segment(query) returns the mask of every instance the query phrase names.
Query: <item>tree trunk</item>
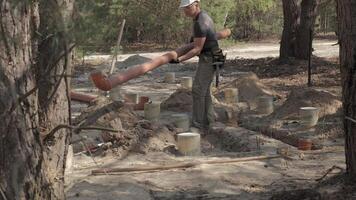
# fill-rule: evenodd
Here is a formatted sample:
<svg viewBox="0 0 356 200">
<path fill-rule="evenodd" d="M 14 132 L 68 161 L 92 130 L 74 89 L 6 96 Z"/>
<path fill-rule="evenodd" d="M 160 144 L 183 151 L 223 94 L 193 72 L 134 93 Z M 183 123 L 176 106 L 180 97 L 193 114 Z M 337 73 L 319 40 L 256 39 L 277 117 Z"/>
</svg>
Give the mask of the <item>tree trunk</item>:
<svg viewBox="0 0 356 200">
<path fill-rule="evenodd" d="M 281 42 L 280 49 L 280 60 L 285 61 L 283 60 L 287 60 L 290 57 L 295 57 L 296 30 L 298 25 L 299 14 L 298 9 L 299 11 L 298 4 L 298 0 L 283 0 L 282 2 L 283 6 L 284 24 Z"/>
<path fill-rule="evenodd" d="M 49 141 L 43 141 L 43 136 L 59 124 L 68 124 L 69 120 L 67 88 L 66 79 L 58 76 L 64 73 L 69 75 L 70 61 L 64 48 L 68 47 L 65 42 L 65 32 L 62 26 L 58 26 L 56 30 L 52 30 L 48 24 L 55 24 L 62 19 L 56 17 L 60 16 L 61 10 L 73 6 L 71 1 L 19 1 L 1 0 L 0 5 L 0 46 L 2 50 L 0 54 L 0 172 L 0 197 L 8 199 L 64 199 L 64 175 L 65 157 L 70 134 L 67 130 L 61 130 Z M 57 41 L 58 46 L 48 45 L 56 43 L 53 41 Z M 56 2 L 61 4 L 53 4 Z"/>
<path fill-rule="evenodd" d="M 310 38 L 310 30 L 314 30 L 314 26 L 317 14 L 318 7 L 320 3 L 320 0 L 303 0 L 299 6 L 299 0 L 283 0 L 284 24 L 281 42 L 280 49 L 280 60 L 285 60 L 289 57 L 293 57 L 304 60 L 308 59 L 309 53 L 309 42 L 314 38 Z"/>
<path fill-rule="evenodd" d="M 320 3 L 320 0 L 303 0 L 301 4 L 301 11 L 300 24 L 298 27 L 297 31 L 296 54 L 296 58 L 305 60 L 308 59 L 310 52 L 309 46 L 310 42 L 313 38 L 311 38 L 310 33 L 311 30 L 314 31 L 314 26 L 317 14 L 318 14 L 317 10 Z"/>
<path fill-rule="evenodd" d="M 355 39 L 356 35 L 356 2 L 353 0 L 337 0 L 338 24 L 338 32 L 340 47 L 340 60 L 342 80 L 343 90 L 343 108 L 344 116 L 345 146 L 346 158 L 347 172 L 351 175 L 355 176 L 356 174 L 356 123 L 349 119 L 356 119 L 356 48 L 356 43 Z"/>
</svg>

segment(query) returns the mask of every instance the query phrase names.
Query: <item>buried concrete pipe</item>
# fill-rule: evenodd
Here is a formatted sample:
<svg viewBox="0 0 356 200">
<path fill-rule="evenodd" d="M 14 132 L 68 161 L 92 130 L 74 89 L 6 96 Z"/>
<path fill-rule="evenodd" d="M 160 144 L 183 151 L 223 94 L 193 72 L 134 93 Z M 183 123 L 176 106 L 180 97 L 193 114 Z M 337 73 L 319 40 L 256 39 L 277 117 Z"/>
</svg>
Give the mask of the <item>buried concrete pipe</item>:
<svg viewBox="0 0 356 200">
<path fill-rule="evenodd" d="M 160 102 L 147 102 L 149 103 L 145 103 L 144 108 L 144 117 L 146 120 L 153 121 L 158 121 L 158 120 L 160 117 Z"/>
<path fill-rule="evenodd" d="M 189 131 L 190 127 L 190 119 L 188 115 L 186 114 L 173 114 L 172 116 L 174 125 L 178 128 L 183 132 L 185 132 Z"/>
<path fill-rule="evenodd" d="M 181 80 L 181 87 L 185 89 L 191 90 L 192 88 L 192 86 L 193 82 L 192 77 L 182 77 Z"/>
<path fill-rule="evenodd" d="M 178 48 L 174 51 L 171 51 L 161 56 L 155 58 L 145 63 L 131 68 L 124 72 L 113 75 L 109 77 L 102 72 L 98 71 L 93 72 L 90 76 L 96 87 L 102 90 L 107 91 L 111 90 L 112 88 L 124 83 L 132 79 L 142 75 L 160 66 L 168 63 L 172 60 L 177 58 L 185 54 L 195 47 L 193 43 L 189 43 Z M 217 39 L 223 39 L 228 37 L 232 34 L 230 29 L 225 29 L 217 33 Z"/>
<path fill-rule="evenodd" d="M 315 107 L 301 107 L 300 110 L 300 124 L 305 128 L 310 128 L 315 126 L 316 124 L 317 126 L 319 115 L 318 117 L 319 109 Z"/>
<path fill-rule="evenodd" d="M 177 137 L 178 150 L 182 155 L 189 156 L 199 156 L 201 152 L 200 143 L 200 134 L 196 133 L 180 133 L 182 134 L 178 134 Z"/>
<path fill-rule="evenodd" d="M 257 109 L 258 113 L 263 114 L 271 114 L 274 110 L 274 108 L 273 97 L 269 96 L 262 96 L 258 98 L 257 107 Z"/>
<path fill-rule="evenodd" d="M 66 163 L 65 170 L 67 173 L 71 171 L 73 164 L 73 160 L 74 154 L 73 149 L 73 145 L 69 145 L 67 151 L 66 159 Z"/>
</svg>

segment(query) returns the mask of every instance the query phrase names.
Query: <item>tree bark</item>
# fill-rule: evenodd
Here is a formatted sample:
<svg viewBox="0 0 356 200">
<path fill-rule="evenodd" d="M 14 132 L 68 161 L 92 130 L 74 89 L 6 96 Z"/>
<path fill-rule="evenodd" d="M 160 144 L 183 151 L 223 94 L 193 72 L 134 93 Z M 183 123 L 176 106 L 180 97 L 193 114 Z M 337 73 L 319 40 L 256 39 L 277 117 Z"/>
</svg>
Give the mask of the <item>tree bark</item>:
<svg viewBox="0 0 356 200">
<path fill-rule="evenodd" d="M 314 26 L 316 17 L 318 13 L 318 7 L 320 3 L 320 0 L 305 0 L 301 1 L 301 5 L 299 5 L 299 0 L 283 0 L 284 24 L 281 42 L 280 49 L 280 60 L 285 60 L 289 57 L 294 57 L 298 59 L 302 59 L 306 60 L 309 56 L 309 44 L 311 39 L 314 39 L 310 37 L 310 30 L 314 30 Z"/>
<path fill-rule="evenodd" d="M 8 199 L 64 199 L 64 178 L 65 156 L 70 135 L 68 131 L 64 130 L 58 132 L 50 143 L 43 144 L 42 138 L 58 124 L 69 124 L 69 103 L 67 93 L 68 85 L 65 78 L 60 78 L 60 73 L 70 74 L 70 61 L 67 56 L 68 51 L 64 50 L 67 46 L 60 34 L 66 35 L 64 30 L 61 34 L 60 29 L 52 30 L 55 35 L 49 35 L 45 30 L 52 28 L 45 25 L 58 23 L 58 15 L 54 14 L 64 10 L 70 12 L 71 1 L 19 1 L 1 0 L 0 5 L 0 46 L 2 50 L 0 54 L 0 172 L 0 197 Z M 59 45 L 55 47 L 46 44 L 53 43 L 56 38 Z M 61 5 L 53 6 L 57 2 Z"/>
<path fill-rule="evenodd" d="M 300 24 L 298 27 L 297 31 L 296 54 L 296 58 L 305 60 L 309 58 L 310 51 L 309 47 L 310 41 L 314 38 L 311 38 L 310 33 L 310 31 L 314 31 L 315 20 L 318 13 L 318 7 L 320 3 L 320 0 L 303 0 L 301 4 L 301 11 Z"/>
<path fill-rule="evenodd" d="M 6 0 L 2 0 L 0 6 L 0 19 L 1 37 L 0 44 L 2 51 L 0 51 L 1 60 L 0 61 L 0 130 L 0 189 L 8 199 L 38 199 L 41 197 L 48 197 L 48 194 L 41 194 L 41 185 L 45 186 L 49 185 L 49 181 L 43 176 L 37 176 L 34 174 L 40 174 L 44 167 L 42 149 L 40 144 L 38 116 L 34 114 L 38 112 L 37 99 L 37 91 L 20 101 L 20 97 L 35 87 L 35 78 L 31 70 L 32 61 L 36 52 L 36 41 L 31 36 L 34 32 L 32 25 L 38 26 L 37 5 L 30 5 L 21 4 L 13 8 L 13 4 Z"/>
<path fill-rule="evenodd" d="M 299 13 L 298 0 L 284 0 L 282 1 L 283 7 L 284 23 L 282 36 L 280 48 L 280 60 L 285 61 L 283 60 L 287 60 L 290 57 L 295 57 L 296 34 L 296 32 L 298 25 Z"/>
<path fill-rule="evenodd" d="M 340 59 L 341 71 L 343 90 L 343 106 L 344 118 L 345 144 L 345 148 L 347 171 L 349 174 L 355 176 L 356 174 L 356 123 L 350 119 L 356 119 L 356 48 L 356 43 L 355 39 L 356 35 L 356 2 L 352 0 L 337 0 L 338 26 L 338 32 L 340 47 Z"/>
</svg>

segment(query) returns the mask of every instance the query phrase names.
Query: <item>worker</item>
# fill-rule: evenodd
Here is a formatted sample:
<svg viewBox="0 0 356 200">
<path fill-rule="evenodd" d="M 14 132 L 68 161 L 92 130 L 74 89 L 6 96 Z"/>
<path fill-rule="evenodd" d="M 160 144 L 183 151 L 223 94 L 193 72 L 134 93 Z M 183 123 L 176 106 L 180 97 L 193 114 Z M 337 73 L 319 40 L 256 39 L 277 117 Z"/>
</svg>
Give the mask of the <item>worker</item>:
<svg viewBox="0 0 356 200">
<path fill-rule="evenodd" d="M 171 61 L 171 63 L 177 63 L 185 61 L 195 56 L 199 56 L 199 61 L 197 70 L 194 79 L 192 89 L 193 102 L 192 121 L 192 126 L 199 129 L 204 132 L 208 130 L 210 126 L 214 123 L 215 119 L 210 89 L 210 86 L 214 77 L 213 57 L 212 52 L 219 48 L 213 21 L 206 11 L 201 10 L 200 5 L 200 0 L 181 0 L 180 7 L 184 12 L 185 16 L 193 19 L 193 36 L 194 48 L 185 54 L 176 59 Z"/>
</svg>

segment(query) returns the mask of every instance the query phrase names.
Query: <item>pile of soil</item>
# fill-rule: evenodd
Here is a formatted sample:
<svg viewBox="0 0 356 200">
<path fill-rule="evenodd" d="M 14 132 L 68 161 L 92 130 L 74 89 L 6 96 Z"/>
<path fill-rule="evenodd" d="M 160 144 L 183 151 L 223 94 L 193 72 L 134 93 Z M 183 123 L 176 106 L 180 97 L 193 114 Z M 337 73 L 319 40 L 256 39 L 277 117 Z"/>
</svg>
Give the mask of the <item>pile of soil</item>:
<svg viewBox="0 0 356 200">
<path fill-rule="evenodd" d="M 167 99 L 161 104 L 161 109 L 176 112 L 191 112 L 192 110 L 192 102 L 193 104 L 192 96 L 192 92 L 189 90 L 183 89 L 179 89 L 174 93 Z M 212 99 L 214 106 L 216 122 L 222 122 L 227 124 L 233 126 L 237 125 L 238 113 L 240 108 L 239 105 L 235 104 L 226 104 L 221 102 L 213 96 L 212 95 Z"/>
<path fill-rule="evenodd" d="M 214 135 L 209 137 L 210 141 L 216 146 L 225 151 L 230 152 L 248 152 L 252 151 L 251 146 L 256 144 L 252 143 L 249 139 L 250 136 L 255 134 L 256 133 L 242 128 L 229 127 L 225 127 L 224 129 L 219 128 L 214 130 L 213 128 L 210 132 L 210 133 Z M 217 137 L 214 142 L 214 137 Z"/>
<path fill-rule="evenodd" d="M 151 61 L 152 59 L 142 56 L 136 54 L 127 58 L 127 59 L 117 64 L 117 69 L 120 70 L 124 70 L 134 66 L 138 65 Z M 195 70 L 196 66 L 196 64 L 193 64 L 188 63 L 184 64 L 167 64 L 163 65 L 158 68 L 155 69 L 156 72 L 162 72 L 160 73 L 166 72 L 170 72 L 170 71 L 174 72 L 179 71 L 190 71 Z"/>
<path fill-rule="evenodd" d="M 247 74 L 242 74 L 236 79 L 231 82 L 225 84 L 221 86 L 219 90 L 212 91 L 215 96 L 212 97 L 214 104 L 221 104 L 221 101 L 224 101 L 224 97 L 223 91 L 230 87 L 234 87 L 238 88 L 239 102 L 247 102 L 250 104 L 254 102 L 259 96 L 271 96 L 275 98 L 280 99 L 282 96 L 272 89 L 262 83 L 259 79 L 256 74 L 252 73 L 245 73 Z M 162 103 L 161 108 L 165 110 L 173 111 L 178 112 L 187 112 L 191 111 L 192 105 L 192 92 L 188 90 L 184 89 L 179 89 L 170 96 L 167 100 Z"/>
<path fill-rule="evenodd" d="M 192 110 L 192 106 L 193 102 L 192 97 L 192 93 L 190 90 L 182 89 L 178 89 L 176 92 L 171 95 L 168 99 L 163 102 L 162 101 L 161 108 L 163 110 L 165 110 L 177 112 L 191 112 Z"/>
<path fill-rule="evenodd" d="M 325 145 L 329 145 L 336 141 L 336 139 L 342 137 L 342 123 L 338 120 L 342 118 L 338 116 L 342 108 L 342 104 L 338 97 L 329 92 L 308 88 L 300 88 L 291 91 L 286 100 L 281 106 L 277 107 L 273 113 L 262 118 L 257 116 L 239 117 L 240 126 L 256 131 L 260 131 L 264 134 L 294 146 L 297 146 L 299 138 L 307 137 L 313 140 L 313 148 L 319 148 Z M 319 123 L 312 129 L 308 130 L 300 129 L 301 127 L 298 122 L 300 119 L 299 115 L 300 111 L 300 107 L 315 107 L 319 108 Z"/>
<path fill-rule="evenodd" d="M 112 152 L 117 158 L 123 158 L 131 151 L 142 153 L 146 153 L 149 151 L 161 151 L 168 145 L 174 143 L 175 130 L 170 130 L 164 126 L 160 127 L 155 124 L 143 119 L 134 112 L 132 108 L 120 102 L 112 102 L 105 99 L 98 99 L 94 104 L 88 107 L 74 122 L 77 125 L 81 124 L 83 126 L 95 126 L 115 129 L 118 132 L 97 131 L 93 132 L 84 142 L 91 148 L 98 149 L 96 146 L 100 143 L 104 143 L 104 149 L 100 149 L 106 152 Z M 81 144 L 73 144 L 75 149 L 81 149 Z"/>
<path fill-rule="evenodd" d="M 325 117 L 325 116 L 334 114 L 342 107 L 342 103 L 338 97 L 326 91 L 319 91 L 314 89 L 306 88 L 298 89 L 292 90 L 292 92 L 288 95 L 287 99 L 283 105 L 275 110 L 273 114 L 269 118 L 271 117 L 275 119 L 284 120 L 289 120 L 289 119 L 293 120 L 298 119 L 300 107 L 315 107 L 319 108 L 319 118 Z"/>
<path fill-rule="evenodd" d="M 121 62 L 119 62 L 117 66 L 119 70 L 121 70 L 129 68 L 133 66 L 134 66 L 145 63 L 149 61 L 151 61 L 151 59 L 141 56 L 136 54 L 136 55 L 131 56 L 129 57 L 125 60 Z"/>
<path fill-rule="evenodd" d="M 242 74 L 230 84 L 238 89 L 239 101 L 244 102 L 248 102 L 252 107 L 256 103 L 256 99 L 261 96 L 271 96 L 275 98 L 281 98 L 281 95 L 279 94 L 275 91 L 262 83 L 259 79 L 256 74 L 249 72 L 251 73 Z"/>
<path fill-rule="evenodd" d="M 177 133 L 173 130 L 170 130 L 168 127 L 164 126 L 160 126 L 158 127 L 154 127 L 152 131 L 153 131 L 151 136 L 149 137 L 144 138 L 137 146 L 137 152 L 142 153 L 155 152 L 159 152 L 166 151 L 167 148 L 175 148 L 176 144 L 175 137 L 173 136 Z"/>
</svg>

